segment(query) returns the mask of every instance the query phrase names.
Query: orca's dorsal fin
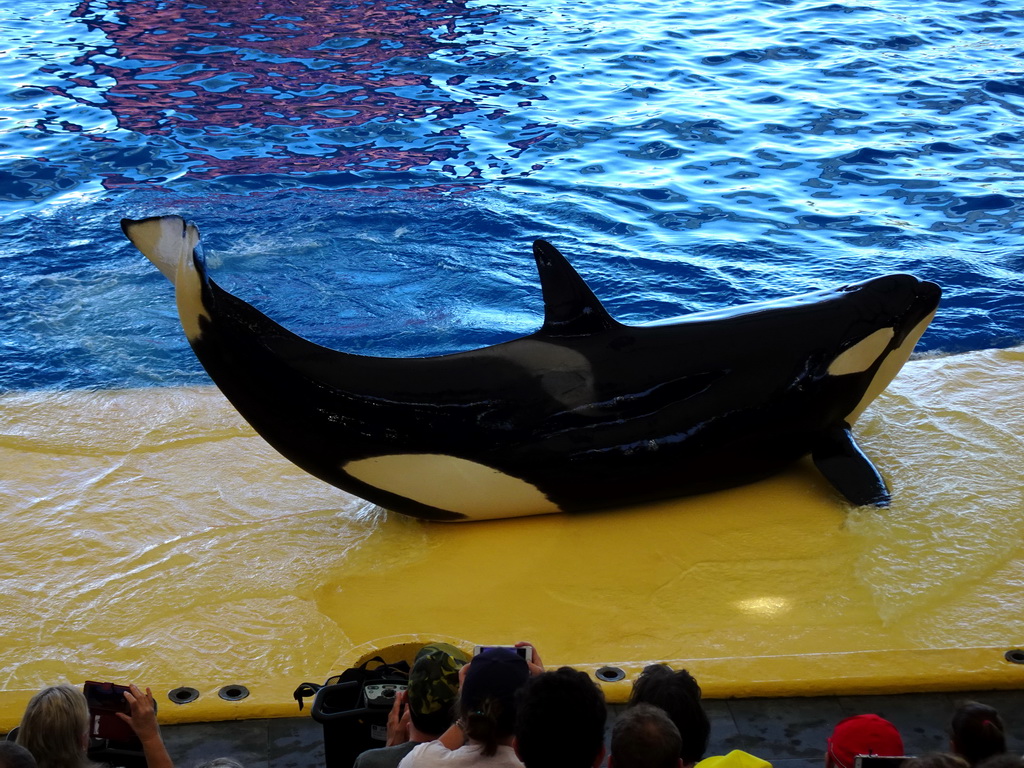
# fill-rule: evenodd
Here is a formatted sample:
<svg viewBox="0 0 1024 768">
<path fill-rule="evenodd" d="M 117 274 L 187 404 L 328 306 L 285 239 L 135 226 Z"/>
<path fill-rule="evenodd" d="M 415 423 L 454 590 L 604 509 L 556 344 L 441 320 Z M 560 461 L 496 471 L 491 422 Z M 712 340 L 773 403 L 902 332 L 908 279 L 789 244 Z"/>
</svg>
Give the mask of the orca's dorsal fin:
<svg viewBox="0 0 1024 768">
<path fill-rule="evenodd" d="M 614 327 L 619 324 L 611 317 L 585 282 L 559 251 L 547 241 L 537 239 L 532 246 L 539 274 L 545 308 L 545 320 L 539 334 L 550 336 L 580 336 L 594 334 Z"/>
<path fill-rule="evenodd" d="M 890 493 L 882 476 L 856 443 L 849 425 L 845 422 L 820 435 L 812 451 L 812 457 L 816 467 L 834 487 L 854 505 L 889 506 Z"/>
</svg>

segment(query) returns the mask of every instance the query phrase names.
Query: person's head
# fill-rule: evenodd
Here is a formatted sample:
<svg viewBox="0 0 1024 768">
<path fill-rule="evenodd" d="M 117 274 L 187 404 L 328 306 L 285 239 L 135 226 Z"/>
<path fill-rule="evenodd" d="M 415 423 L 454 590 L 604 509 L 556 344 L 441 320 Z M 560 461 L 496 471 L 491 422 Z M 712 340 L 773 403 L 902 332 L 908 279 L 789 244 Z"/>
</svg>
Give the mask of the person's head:
<svg viewBox="0 0 1024 768">
<path fill-rule="evenodd" d="M 604 696 L 601 690 L 586 673 L 567 667 L 563 667 L 530 678 L 518 693 L 515 738 L 515 752 L 527 768 L 597 768 L 604 756 L 603 739 L 606 711 Z"/>
<path fill-rule="evenodd" d="M 902 739 L 898 731 L 892 723 L 874 714 L 863 714 L 845 718 L 837 724 L 827 742 L 826 767 L 854 768 L 856 755 L 867 755 L 891 757 L 904 755 Z"/>
<path fill-rule="evenodd" d="M 237 760 L 233 760 L 230 758 L 215 758 L 212 760 L 208 760 L 204 763 L 200 763 L 196 768 L 246 768 Z"/>
<path fill-rule="evenodd" d="M 682 741 L 681 756 L 685 765 L 695 764 L 702 759 L 707 748 L 710 731 L 710 723 L 701 703 L 701 690 L 696 680 L 685 670 L 676 671 L 663 664 L 654 664 L 645 668 L 633 685 L 629 701 L 630 706 L 640 703 L 647 703 L 664 710 L 679 730 Z"/>
<path fill-rule="evenodd" d="M 961 757 L 954 754 L 939 752 L 934 752 L 914 757 L 911 757 L 901 763 L 900 768 L 969 768 L 968 763 Z"/>
<path fill-rule="evenodd" d="M 625 709 L 613 725 L 610 748 L 609 768 L 680 768 L 682 761 L 680 754 L 682 740 L 677 727 L 662 709 L 645 703 L 640 703 Z"/>
<path fill-rule="evenodd" d="M 965 701 L 958 706 L 954 713 L 951 724 L 951 749 L 973 765 L 989 757 L 1006 752 L 1006 738 L 1003 723 L 997 711 L 988 705 L 973 701 Z"/>
<path fill-rule="evenodd" d="M 459 703 L 459 713 L 468 738 L 482 745 L 484 757 L 494 755 L 501 740 L 512 737 L 516 719 L 516 693 L 526 682 L 530 675 L 528 664 L 514 649 L 496 647 L 487 649 L 473 658 L 462 682 Z"/>
<path fill-rule="evenodd" d="M 195 768 L 244 768 L 244 766 L 239 762 L 231 758 L 225 757 L 218 757 L 199 764 Z"/>
<path fill-rule="evenodd" d="M 79 768 L 88 764 L 87 756 L 89 715 L 87 702 L 81 690 L 65 684 L 44 688 L 31 698 L 23 715 L 17 737 L 17 743 L 29 750 L 35 758 L 39 768 Z"/>
<path fill-rule="evenodd" d="M 418 653 L 409 676 L 408 689 L 408 704 L 412 725 L 424 735 L 436 737 L 448 729 L 452 723 L 454 706 L 458 698 L 459 686 L 459 670 L 469 659 L 468 655 L 453 646 L 443 643 L 435 643 L 424 646 Z"/>
<path fill-rule="evenodd" d="M 35 759 L 29 750 L 13 741 L 0 741 L 0 768 L 37 768 L 37 764 Z"/>
<path fill-rule="evenodd" d="M 1007 752 L 984 759 L 977 764 L 976 768 L 1024 768 L 1024 756 L 1014 753 Z"/>
</svg>

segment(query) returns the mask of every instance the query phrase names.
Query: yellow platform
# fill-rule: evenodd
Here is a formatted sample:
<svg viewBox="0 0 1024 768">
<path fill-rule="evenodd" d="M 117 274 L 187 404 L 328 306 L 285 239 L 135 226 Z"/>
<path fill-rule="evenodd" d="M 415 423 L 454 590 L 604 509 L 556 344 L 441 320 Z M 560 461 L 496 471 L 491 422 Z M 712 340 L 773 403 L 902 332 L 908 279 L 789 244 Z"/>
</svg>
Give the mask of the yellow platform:
<svg viewBox="0 0 1024 768">
<path fill-rule="evenodd" d="M 463 524 L 425 523 L 385 512 L 306 476 L 266 447 L 214 388 L 10 394 L 0 398 L 0 517 L 5 533 L 0 551 L 0 731 L 15 726 L 31 693 L 45 684 L 92 679 L 149 684 L 161 698 L 177 686 L 191 686 L 202 694 L 193 703 L 161 706 L 161 720 L 174 722 L 297 714 L 291 692 L 302 680 L 320 682 L 368 651 L 391 644 L 438 638 L 469 644 L 533 640 L 549 665 L 620 666 L 628 678 L 605 686 L 610 700 L 622 700 L 644 661 L 669 660 L 694 672 L 709 697 L 1024 687 L 1024 668 L 1004 656 L 1024 643 L 1024 348 L 912 361 L 856 426 L 861 444 L 893 486 L 894 504 L 886 510 L 850 509 L 808 465 L 750 487 L 668 503 L 574 517 L 563 515 Z M 218 698 L 219 689 L 242 684 L 251 694 L 239 702 Z"/>
</svg>

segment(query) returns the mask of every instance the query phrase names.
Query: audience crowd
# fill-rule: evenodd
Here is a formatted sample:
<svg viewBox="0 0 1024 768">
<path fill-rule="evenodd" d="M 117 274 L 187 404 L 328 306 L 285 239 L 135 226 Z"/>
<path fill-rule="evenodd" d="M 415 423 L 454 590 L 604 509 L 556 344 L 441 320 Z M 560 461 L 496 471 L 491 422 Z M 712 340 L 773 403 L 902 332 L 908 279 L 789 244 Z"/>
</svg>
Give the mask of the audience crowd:
<svg viewBox="0 0 1024 768">
<path fill-rule="evenodd" d="M 706 757 L 711 724 L 702 704 L 700 686 L 690 673 L 661 664 L 649 665 L 635 681 L 627 706 L 617 715 L 606 740 L 607 709 L 601 688 L 585 673 L 567 666 L 545 671 L 537 650 L 528 643 L 484 649 L 473 657 L 446 643 L 424 645 L 414 660 L 406 689 L 396 695 L 388 717 L 386 745 L 360 753 L 352 768 L 670 768 L 771 768 L 770 762 L 741 750 Z M 860 714 L 838 721 L 823 747 L 823 768 L 1024 768 L 1024 757 L 1007 752 L 1006 729 L 998 711 L 984 704 L 968 700 L 957 707 L 950 724 L 948 750 L 907 756 L 901 734 L 891 722 L 875 714 Z M 90 708 L 82 689 L 58 684 L 39 691 L 29 701 L 19 727 L 0 743 L 0 768 L 103 768 L 90 759 Z M 147 768 L 175 768 L 160 734 L 152 692 L 131 685 L 124 694 L 127 712 L 116 714 L 133 732 Z M 224 756 L 195 768 L 243 768 L 240 764 Z"/>
</svg>

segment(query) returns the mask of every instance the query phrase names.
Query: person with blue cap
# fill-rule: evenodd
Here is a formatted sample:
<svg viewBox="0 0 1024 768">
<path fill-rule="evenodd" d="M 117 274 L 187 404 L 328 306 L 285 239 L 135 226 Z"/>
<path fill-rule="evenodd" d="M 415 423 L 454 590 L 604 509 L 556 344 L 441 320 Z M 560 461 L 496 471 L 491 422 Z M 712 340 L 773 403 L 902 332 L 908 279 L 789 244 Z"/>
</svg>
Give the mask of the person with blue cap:
<svg viewBox="0 0 1024 768">
<path fill-rule="evenodd" d="M 518 643 L 517 647 L 531 647 L 533 661 L 529 663 L 515 648 L 503 647 L 486 648 L 462 668 L 457 722 L 439 740 L 417 746 L 400 763 L 399 768 L 524 768 L 514 751 L 513 742 L 517 714 L 516 695 L 532 674 L 544 671 L 538 656 L 528 643 Z"/>
</svg>

